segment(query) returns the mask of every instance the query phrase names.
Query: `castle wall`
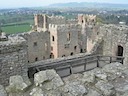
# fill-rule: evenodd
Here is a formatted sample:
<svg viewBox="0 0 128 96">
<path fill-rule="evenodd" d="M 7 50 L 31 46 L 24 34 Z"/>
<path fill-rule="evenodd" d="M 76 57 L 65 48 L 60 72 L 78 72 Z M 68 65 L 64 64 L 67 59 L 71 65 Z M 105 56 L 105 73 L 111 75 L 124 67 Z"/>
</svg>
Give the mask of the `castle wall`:
<svg viewBox="0 0 128 96">
<path fill-rule="evenodd" d="M 76 54 L 80 53 L 80 49 L 78 43 L 78 32 L 81 31 L 81 26 L 77 25 L 78 24 L 74 25 L 69 25 L 71 24 L 63 25 L 57 25 L 51 24 L 49 28 L 51 37 L 51 46 L 53 49 L 53 51 L 50 51 L 54 54 L 54 58 L 63 57 Z M 53 38 L 53 35 L 55 40 L 54 41 L 52 40 Z"/>
<path fill-rule="evenodd" d="M 42 28 L 44 30 L 48 30 L 49 28 L 49 24 L 66 24 L 66 18 L 65 18 L 61 16 L 48 16 L 44 14 L 39 14 L 34 16 L 35 22 L 35 27 L 36 25 L 38 30 L 38 28 Z"/>
<path fill-rule="evenodd" d="M 59 57 L 68 56 L 80 53 L 80 49 L 78 43 L 78 32 L 81 31 L 81 26 L 80 26 L 76 24 L 77 25 L 73 25 L 59 26 L 58 29 L 58 47 Z"/>
<path fill-rule="evenodd" d="M 94 42 L 97 37 L 98 37 L 97 33 L 99 28 L 97 24 L 96 23 L 96 16 L 94 15 L 87 15 L 79 14 L 78 17 L 78 25 L 79 23 L 82 27 L 81 36 L 80 40 L 81 44 L 80 43 L 81 49 L 81 51 L 84 52 L 90 52 L 93 48 L 95 43 Z"/>
<path fill-rule="evenodd" d="M 9 40 L 7 41 L 1 41 L 0 44 L 0 84 L 4 85 L 4 86 L 8 85 L 9 81 L 9 77 L 15 75 L 20 75 L 24 77 L 25 78 L 27 78 L 27 58 L 26 41 L 21 37 L 18 36 L 14 37 L 9 37 Z"/>
<path fill-rule="evenodd" d="M 125 62 L 126 65 L 128 62 L 128 53 L 127 49 L 128 51 L 128 45 L 126 37 L 127 39 L 127 35 L 125 34 L 128 30 L 128 27 L 123 25 L 124 26 L 116 25 L 105 25 L 101 27 L 101 31 L 104 32 L 105 32 L 103 49 L 103 53 L 104 55 L 117 56 L 118 54 L 118 50 L 119 52 L 118 47 L 118 46 L 122 46 L 123 48 L 123 55 L 125 58 L 124 62 Z"/>
<path fill-rule="evenodd" d="M 28 45 L 27 49 L 28 55 L 28 63 L 30 63 L 41 60 L 48 59 L 49 59 L 50 53 L 50 33 L 46 31 L 44 32 L 28 32 L 23 35 L 23 36 L 27 41 L 27 45 Z"/>
<path fill-rule="evenodd" d="M 78 24 L 86 23 L 84 24 L 88 25 L 92 25 L 96 23 L 96 15 L 87 15 L 89 14 L 86 15 L 82 14 L 78 14 Z"/>
</svg>

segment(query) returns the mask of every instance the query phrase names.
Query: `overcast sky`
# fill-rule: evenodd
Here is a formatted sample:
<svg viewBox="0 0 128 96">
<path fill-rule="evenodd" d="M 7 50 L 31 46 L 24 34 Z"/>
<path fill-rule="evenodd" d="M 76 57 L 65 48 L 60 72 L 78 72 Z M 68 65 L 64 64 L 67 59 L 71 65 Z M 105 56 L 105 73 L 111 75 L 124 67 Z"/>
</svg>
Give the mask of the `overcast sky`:
<svg viewBox="0 0 128 96">
<path fill-rule="evenodd" d="M 46 6 L 50 4 L 56 3 L 60 3 L 75 2 L 100 2 L 111 3 L 115 3 L 128 4 L 128 0 L 0 0 L 0 8 L 6 8 L 21 7 L 37 7 Z"/>
</svg>

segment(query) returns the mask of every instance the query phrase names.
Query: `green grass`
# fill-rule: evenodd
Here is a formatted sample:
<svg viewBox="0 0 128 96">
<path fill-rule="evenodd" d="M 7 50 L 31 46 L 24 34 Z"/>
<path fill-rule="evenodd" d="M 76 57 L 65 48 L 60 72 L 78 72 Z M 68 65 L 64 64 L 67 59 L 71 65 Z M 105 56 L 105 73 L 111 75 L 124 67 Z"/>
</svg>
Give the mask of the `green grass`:
<svg viewBox="0 0 128 96">
<path fill-rule="evenodd" d="M 2 31 L 8 34 L 13 34 L 17 33 L 26 32 L 30 30 L 31 28 L 31 26 L 29 25 L 15 25 L 11 26 L 8 26 L 2 27 Z"/>
<path fill-rule="evenodd" d="M 34 20 L 33 19 L 31 20 L 25 20 L 23 21 L 10 23 L 4 24 L 5 26 L 8 25 L 13 25 L 16 24 L 14 25 L 18 24 L 29 23 L 31 25 L 35 24 L 34 23 Z"/>
</svg>

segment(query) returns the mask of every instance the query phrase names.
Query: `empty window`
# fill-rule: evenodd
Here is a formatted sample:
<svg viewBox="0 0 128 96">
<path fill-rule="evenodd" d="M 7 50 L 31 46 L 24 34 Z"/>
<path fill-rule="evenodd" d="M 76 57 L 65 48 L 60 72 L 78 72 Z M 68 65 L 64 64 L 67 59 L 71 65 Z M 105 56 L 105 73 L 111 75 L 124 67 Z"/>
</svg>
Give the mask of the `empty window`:
<svg viewBox="0 0 128 96">
<path fill-rule="evenodd" d="M 37 58 L 36 56 L 35 61 L 38 61 L 38 57 Z"/>
<path fill-rule="evenodd" d="M 83 53 L 83 49 L 80 49 L 80 53 Z"/>
<path fill-rule="evenodd" d="M 70 55 L 71 55 L 72 57 L 73 53 L 72 51 Z"/>
<path fill-rule="evenodd" d="M 55 39 L 53 35 L 52 37 L 52 41 L 55 41 Z"/>
<path fill-rule="evenodd" d="M 83 23 L 84 23 L 83 19 L 82 22 Z"/>
<path fill-rule="evenodd" d="M 78 46 L 74 46 L 74 50 L 76 51 L 77 47 Z"/>
<path fill-rule="evenodd" d="M 33 46 L 37 46 L 37 42 L 35 42 L 34 41 Z"/>
<path fill-rule="evenodd" d="M 67 35 L 67 41 L 70 41 L 70 31 Z"/>
</svg>

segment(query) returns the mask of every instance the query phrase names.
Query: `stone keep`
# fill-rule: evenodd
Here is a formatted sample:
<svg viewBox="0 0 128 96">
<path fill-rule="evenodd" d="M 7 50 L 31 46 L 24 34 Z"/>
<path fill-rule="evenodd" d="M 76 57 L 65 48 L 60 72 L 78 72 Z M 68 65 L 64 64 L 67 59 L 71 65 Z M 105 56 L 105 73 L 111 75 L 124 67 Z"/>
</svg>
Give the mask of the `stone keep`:
<svg viewBox="0 0 128 96">
<path fill-rule="evenodd" d="M 51 56 L 49 57 L 53 58 L 53 57 L 55 58 L 68 56 L 80 53 L 80 48 L 78 44 L 79 40 L 78 42 L 78 32 L 81 32 L 81 26 L 77 24 L 68 24 L 58 25 L 50 24 L 49 27 L 50 32 L 51 44 Z"/>
<path fill-rule="evenodd" d="M 9 79 L 10 76 L 17 75 L 21 75 L 26 78 L 27 78 L 27 63 L 26 65 L 27 58 L 26 43 L 26 42 L 22 37 L 16 36 L 11 36 L 13 37 L 8 37 L 8 41 L 0 41 L 0 84 L 4 85 L 4 86 L 8 85 Z"/>
</svg>

